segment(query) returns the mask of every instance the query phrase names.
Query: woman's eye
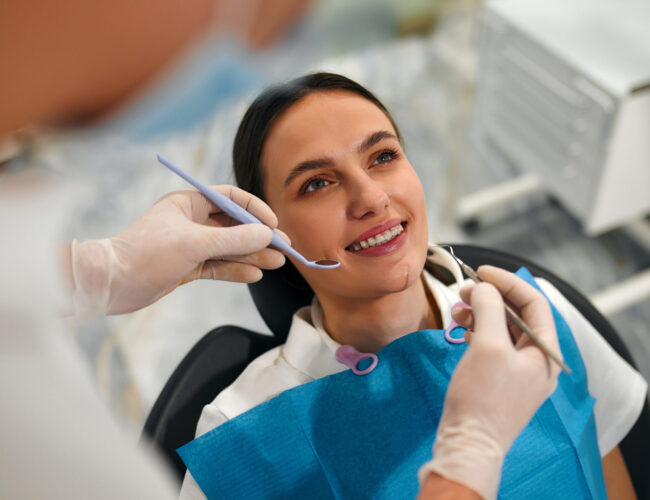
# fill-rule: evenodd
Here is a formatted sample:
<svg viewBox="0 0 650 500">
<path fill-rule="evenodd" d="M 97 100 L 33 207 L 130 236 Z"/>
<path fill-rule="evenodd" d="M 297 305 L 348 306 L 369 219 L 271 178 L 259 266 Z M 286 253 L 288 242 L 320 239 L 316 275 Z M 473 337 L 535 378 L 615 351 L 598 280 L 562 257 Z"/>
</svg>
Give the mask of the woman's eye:
<svg viewBox="0 0 650 500">
<path fill-rule="evenodd" d="M 393 160 L 397 157 L 397 153 L 393 151 L 384 151 L 374 160 L 373 165 L 376 165 L 389 162 Z"/>
<path fill-rule="evenodd" d="M 329 184 L 329 181 L 321 178 L 316 178 L 307 182 L 304 187 L 303 192 L 308 193 L 306 192 L 311 192 L 316 191 L 325 187 Z"/>
</svg>

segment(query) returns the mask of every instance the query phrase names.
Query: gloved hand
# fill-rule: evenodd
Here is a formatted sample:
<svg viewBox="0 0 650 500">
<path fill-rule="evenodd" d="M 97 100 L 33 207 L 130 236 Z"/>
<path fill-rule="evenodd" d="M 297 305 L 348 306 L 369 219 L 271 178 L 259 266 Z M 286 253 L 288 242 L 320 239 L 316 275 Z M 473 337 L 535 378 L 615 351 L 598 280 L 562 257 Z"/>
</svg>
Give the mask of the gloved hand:
<svg viewBox="0 0 650 500">
<path fill-rule="evenodd" d="M 516 328 L 507 326 L 502 296 L 521 313 L 522 318 L 553 351 L 560 353 L 555 327 L 549 305 L 544 296 L 529 284 L 507 271 L 489 266 L 483 266 L 477 270 L 479 276 L 485 283 L 464 287 L 461 291 L 461 299 L 472 307 L 453 311 L 454 319 L 470 331 L 465 335 L 470 345 L 451 378 L 433 450 L 434 459 L 422 467 L 419 474 L 421 484 L 432 471 L 446 478 L 468 486 L 486 499 L 496 498 L 504 456 L 514 441 L 541 405 L 555 389 L 560 368 L 551 360 L 525 335 Z M 509 332 L 517 339 L 514 345 Z"/>
<path fill-rule="evenodd" d="M 261 224 L 240 225 L 210 202 L 198 191 L 184 190 L 169 193 L 156 203 L 125 231 L 112 238 L 79 242 L 73 242 L 71 251 L 74 288 L 73 300 L 75 315 L 83 317 L 131 312 L 151 304 L 180 285 L 196 279 L 215 279 L 250 283 L 262 279 L 261 269 L 274 269 L 283 265 L 286 257 L 278 251 L 267 247 L 272 239 L 272 230 Z M 233 186 L 216 186 L 215 189 L 245 208 L 266 224 L 275 228 L 277 224 L 277 217 L 265 203 L 251 194 Z"/>
</svg>

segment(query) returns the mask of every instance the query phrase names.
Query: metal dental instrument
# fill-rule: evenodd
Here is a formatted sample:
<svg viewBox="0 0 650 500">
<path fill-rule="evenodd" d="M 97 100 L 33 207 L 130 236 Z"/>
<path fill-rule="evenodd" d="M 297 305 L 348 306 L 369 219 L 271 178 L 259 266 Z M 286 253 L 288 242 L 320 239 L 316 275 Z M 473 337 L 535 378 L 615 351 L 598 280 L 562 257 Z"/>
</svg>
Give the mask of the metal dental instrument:
<svg viewBox="0 0 650 500">
<path fill-rule="evenodd" d="M 238 221 L 245 224 L 252 223 L 265 224 L 256 217 L 238 205 L 230 199 L 201 182 L 175 165 L 163 156 L 158 154 L 157 159 L 161 163 L 195 187 L 217 206 L 233 218 Z M 273 231 L 273 238 L 270 244 L 294 257 L 307 266 L 312 268 L 327 269 L 333 269 L 340 266 L 340 262 L 333 260 L 327 260 L 309 261 L 282 239 L 276 231 Z"/>
<path fill-rule="evenodd" d="M 548 348 L 545 344 L 531 329 L 523 320 L 508 304 L 504 302 L 505 309 L 507 318 L 514 324 L 521 329 L 523 333 L 527 334 L 532 341 L 549 357 L 559 365 L 565 373 L 570 374 L 572 370 L 555 353 Z M 463 271 L 470 279 L 476 283 L 480 283 L 481 281 L 474 269 L 463 262 L 460 258 L 455 255 L 451 246 L 446 246 L 450 251 L 451 254 L 458 263 Z"/>
</svg>

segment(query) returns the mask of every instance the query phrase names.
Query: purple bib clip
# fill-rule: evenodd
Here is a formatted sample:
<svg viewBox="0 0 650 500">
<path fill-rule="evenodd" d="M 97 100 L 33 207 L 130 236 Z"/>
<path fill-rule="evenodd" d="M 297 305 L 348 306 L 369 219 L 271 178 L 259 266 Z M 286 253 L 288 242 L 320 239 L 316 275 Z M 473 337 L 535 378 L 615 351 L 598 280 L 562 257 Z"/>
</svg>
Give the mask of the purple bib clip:
<svg viewBox="0 0 650 500">
<path fill-rule="evenodd" d="M 449 343 L 456 344 L 464 343 L 465 341 L 464 337 L 459 338 L 455 338 L 450 335 L 452 331 L 457 328 L 464 328 L 460 325 L 452 318 L 451 322 L 448 327 L 445 331 L 445 338 Z M 465 307 L 469 307 L 469 305 L 461 301 L 459 301 L 453 305 L 451 309 L 452 311 L 457 308 Z"/>
<path fill-rule="evenodd" d="M 378 359 L 376 355 L 372 353 L 362 353 L 358 351 L 351 345 L 342 345 L 337 350 L 335 354 L 335 359 L 339 362 L 347 366 L 357 375 L 365 375 L 373 371 L 377 365 Z M 360 362 L 366 359 L 372 359 L 371 363 L 367 368 L 360 370 L 357 368 Z"/>
</svg>

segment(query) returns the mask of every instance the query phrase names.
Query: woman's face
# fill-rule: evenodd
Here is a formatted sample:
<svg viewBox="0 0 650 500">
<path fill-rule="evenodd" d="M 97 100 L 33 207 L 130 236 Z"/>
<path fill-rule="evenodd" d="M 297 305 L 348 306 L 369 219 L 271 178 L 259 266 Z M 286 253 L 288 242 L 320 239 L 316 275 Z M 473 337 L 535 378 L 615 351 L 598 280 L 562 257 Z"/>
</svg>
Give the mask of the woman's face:
<svg viewBox="0 0 650 500">
<path fill-rule="evenodd" d="M 266 199 L 279 218 L 279 227 L 291 237 L 293 247 L 310 260 L 329 259 L 340 261 L 340 267 L 333 270 L 311 269 L 292 261 L 318 295 L 326 294 L 350 298 L 374 298 L 406 289 L 418 279 L 426 258 L 428 234 L 424 193 L 418 177 L 404 154 L 393 127 L 383 111 L 369 101 L 353 93 L 342 91 L 317 91 L 304 98 L 284 112 L 271 128 L 262 153 Z"/>
</svg>

